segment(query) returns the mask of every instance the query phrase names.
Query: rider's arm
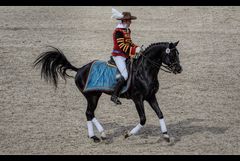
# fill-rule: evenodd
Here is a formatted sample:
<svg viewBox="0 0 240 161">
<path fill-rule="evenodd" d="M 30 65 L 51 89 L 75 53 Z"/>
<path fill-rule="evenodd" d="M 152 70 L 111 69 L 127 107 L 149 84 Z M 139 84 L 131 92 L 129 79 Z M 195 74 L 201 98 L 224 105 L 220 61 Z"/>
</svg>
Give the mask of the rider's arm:
<svg viewBox="0 0 240 161">
<path fill-rule="evenodd" d="M 115 34 L 115 37 L 117 41 L 117 43 L 120 49 L 125 53 L 130 56 L 131 56 L 135 55 L 137 46 L 135 46 L 131 45 L 131 40 L 132 39 L 128 40 L 128 43 L 124 42 L 127 40 L 124 39 L 124 35 L 121 31 L 117 31 Z"/>
</svg>

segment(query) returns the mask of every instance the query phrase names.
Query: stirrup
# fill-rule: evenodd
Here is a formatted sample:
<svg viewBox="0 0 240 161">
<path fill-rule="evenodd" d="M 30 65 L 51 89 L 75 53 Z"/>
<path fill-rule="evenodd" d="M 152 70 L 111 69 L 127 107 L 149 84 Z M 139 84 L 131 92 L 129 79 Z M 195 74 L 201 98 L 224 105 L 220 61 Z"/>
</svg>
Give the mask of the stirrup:
<svg viewBox="0 0 240 161">
<path fill-rule="evenodd" d="M 111 97 L 111 101 L 112 101 L 117 105 L 118 105 L 122 104 L 118 98 L 117 96 L 113 95 Z"/>
</svg>

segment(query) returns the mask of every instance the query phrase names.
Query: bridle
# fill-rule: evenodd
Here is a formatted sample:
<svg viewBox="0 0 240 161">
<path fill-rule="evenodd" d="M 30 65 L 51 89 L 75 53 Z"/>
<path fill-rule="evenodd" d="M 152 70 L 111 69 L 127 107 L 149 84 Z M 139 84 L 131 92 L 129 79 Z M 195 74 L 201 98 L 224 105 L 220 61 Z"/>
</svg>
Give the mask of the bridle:
<svg viewBox="0 0 240 161">
<path fill-rule="evenodd" d="M 150 61 L 150 64 L 157 68 L 160 68 L 160 70 L 164 70 L 163 71 L 168 73 L 172 73 L 174 69 L 173 66 L 177 64 L 176 60 L 173 64 L 172 62 L 168 67 L 167 65 L 163 63 L 164 64 L 161 64 L 150 59 L 146 56 L 144 55 L 142 51 L 141 50 L 139 54 L 143 56 L 143 58 L 147 60 L 149 63 Z M 177 48 L 170 49 L 168 48 L 169 49 L 169 53 L 166 54 L 168 54 L 173 50 Z M 161 68 L 161 66 L 165 68 L 166 69 Z M 142 47 L 141 48 L 142 50 Z"/>
<path fill-rule="evenodd" d="M 149 63 L 150 61 L 150 64 L 157 68 L 159 68 L 164 71 L 170 73 L 172 72 L 171 68 L 166 65 L 161 64 L 154 61 L 145 56 L 142 52 L 140 52 L 140 56 L 141 54 L 145 60 L 146 59 Z M 167 69 L 165 69 L 161 68 L 161 66 L 165 68 Z"/>
</svg>

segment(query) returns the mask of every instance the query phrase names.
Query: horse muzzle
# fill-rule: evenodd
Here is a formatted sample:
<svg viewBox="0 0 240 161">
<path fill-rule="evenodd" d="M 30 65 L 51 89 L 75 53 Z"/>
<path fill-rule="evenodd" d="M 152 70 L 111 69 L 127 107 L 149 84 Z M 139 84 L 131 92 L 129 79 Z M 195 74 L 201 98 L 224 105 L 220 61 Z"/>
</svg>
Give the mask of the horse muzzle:
<svg viewBox="0 0 240 161">
<path fill-rule="evenodd" d="M 181 66 L 182 65 L 175 65 L 174 67 L 173 65 L 172 72 L 175 74 L 180 74 L 183 70 Z"/>
</svg>

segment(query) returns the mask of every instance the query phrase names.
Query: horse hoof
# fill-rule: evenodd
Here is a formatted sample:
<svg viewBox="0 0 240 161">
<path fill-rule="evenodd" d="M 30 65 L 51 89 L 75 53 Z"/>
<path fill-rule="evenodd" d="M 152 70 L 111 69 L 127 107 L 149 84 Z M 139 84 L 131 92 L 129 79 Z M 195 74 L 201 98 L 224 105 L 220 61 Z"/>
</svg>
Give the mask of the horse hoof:
<svg viewBox="0 0 240 161">
<path fill-rule="evenodd" d="M 170 138 L 164 138 L 164 140 L 170 143 Z"/>
<path fill-rule="evenodd" d="M 129 134 L 125 134 L 124 137 L 125 139 L 129 137 Z"/>
<path fill-rule="evenodd" d="M 107 140 L 107 137 L 103 137 L 101 136 L 102 141 L 103 140 Z"/>
<path fill-rule="evenodd" d="M 101 141 L 98 137 L 94 136 L 93 137 L 92 135 L 91 140 L 92 138 L 95 143 L 99 143 Z"/>
<path fill-rule="evenodd" d="M 170 142 L 170 138 L 168 134 L 164 134 L 163 137 L 165 141 Z"/>
<path fill-rule="evenodd" d="M 103 131 L 101 134 L 101 138 L 102 140 L 106 140 L 107 138 L 105 133 Z"/>
<path fill-rule="evenodd" d="M 126 132 L 124 136 L 125 139 L 131 136 L 132 134 L 129 133 L 131 132 Z"/>
</svg>

